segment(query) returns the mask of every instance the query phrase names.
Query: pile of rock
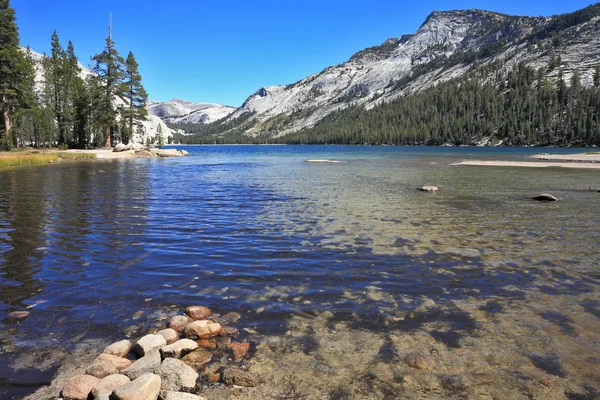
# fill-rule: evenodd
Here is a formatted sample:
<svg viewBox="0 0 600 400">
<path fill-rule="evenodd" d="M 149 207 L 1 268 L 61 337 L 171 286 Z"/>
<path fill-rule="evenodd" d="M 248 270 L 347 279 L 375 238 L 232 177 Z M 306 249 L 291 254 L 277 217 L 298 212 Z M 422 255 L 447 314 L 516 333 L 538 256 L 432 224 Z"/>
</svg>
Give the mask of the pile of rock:
<svg viewBox="0 0 600 400">
<path fill-rule="evenodd" d="M 256 386 L 261 382 L 254 374 L 241 368 L 227 365 L 227 361 L 238 362 L 244 359 L 250 349 L 250 343 L 231 341 L 239 335 L 237 329 L 222 324 L 239 320 L 239 314 L 231 313 L 221 317 L 213 314 L 209 308 L 202 306 L 192 306 L 185 309 L 185 314 L 172 317 L 167 328 L 150 333 L 133 343 L 128 340 L 123 340 L 109 345 L 87 368 L 84 375 L 75 376 L 66 382 L 62 394 L 64 400 L 87 400 L 90 395 L 97 400 L 199 400 L 204 399 L 197 395 L 205 384 L 221 382 L 229 385 L 248 386 Z"/>
</svg>

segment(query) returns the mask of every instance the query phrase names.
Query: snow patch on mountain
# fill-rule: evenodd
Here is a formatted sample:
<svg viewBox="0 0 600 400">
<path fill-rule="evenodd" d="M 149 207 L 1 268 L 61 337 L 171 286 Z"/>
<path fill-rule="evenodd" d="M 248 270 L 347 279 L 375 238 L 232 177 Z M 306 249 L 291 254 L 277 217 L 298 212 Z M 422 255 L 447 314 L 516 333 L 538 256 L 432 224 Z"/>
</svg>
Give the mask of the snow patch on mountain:
<svg viewBox="0 0 600 400">
<path fill-rule="evenodd" d="M 211 123 L 226 117 L 235 111 L 237 108 L 209 103 L 198 103 L 177 99 L 166 102 L 162 102 L 148 101 L 148 112 L 160 118 L 169 123 L 181 124 L 192 123 L 190 124 L 207 123 Z"/>
</svg>

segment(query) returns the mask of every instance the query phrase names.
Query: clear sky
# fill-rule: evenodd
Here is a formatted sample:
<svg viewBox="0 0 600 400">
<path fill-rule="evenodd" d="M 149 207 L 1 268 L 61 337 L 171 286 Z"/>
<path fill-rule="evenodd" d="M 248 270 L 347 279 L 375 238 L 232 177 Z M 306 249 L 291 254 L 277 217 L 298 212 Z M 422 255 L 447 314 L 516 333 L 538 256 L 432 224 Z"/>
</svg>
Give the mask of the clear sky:
<svg viewBox="0 0 600 400">
<path fill-rule="evenodd" d="M 139 62 L 144 84 L 152 100 L 165 101 L 174 98 L 239 106 L 250 95 L 263 86 L 289 84 L 331 65 L 339 64 L 361 49 L 379 44 L 388 38 L 415 32 L 431 11 L 476 8 L 521 15 L 549 15 L 574 11 L 594 3 L 589 0 L 456 0 L 451 2 L 436 0 L 405 1 L 391 0 L 251 0 L 241 1 L 173 0 L 169 1 L 139 0 L 11 0 L 11 5 L 16 9 L 22 44 L 40 53 L 49 51 L 51 34 L 56 29 L 64 48 L 70 39 L 82 64 L 89 65 L 89 58 L 102 50 L 109 25 L 109 12 L 113 12 L 113 37 L 121 54 L 125 57 L 131 49 Z"/>
</svg>

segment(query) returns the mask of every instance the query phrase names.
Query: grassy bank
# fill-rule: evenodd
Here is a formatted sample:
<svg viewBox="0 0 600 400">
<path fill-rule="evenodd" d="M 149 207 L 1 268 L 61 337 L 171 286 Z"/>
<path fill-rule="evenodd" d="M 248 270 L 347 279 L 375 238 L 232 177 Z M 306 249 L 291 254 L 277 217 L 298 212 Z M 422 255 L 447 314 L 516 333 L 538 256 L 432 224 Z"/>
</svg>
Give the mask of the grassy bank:
<svg viewBox="0 0 600 400">
<path fill-rule="evenodd" d="M 27 152 L 0 152 L 0 168 L 27 165 L 46 164 L 56 162 L 60 160 L 91 159 L 97 156 L 94 154 L 87 154 L 73 153 L 45 151 L 29 151 Z"/>
</svg>

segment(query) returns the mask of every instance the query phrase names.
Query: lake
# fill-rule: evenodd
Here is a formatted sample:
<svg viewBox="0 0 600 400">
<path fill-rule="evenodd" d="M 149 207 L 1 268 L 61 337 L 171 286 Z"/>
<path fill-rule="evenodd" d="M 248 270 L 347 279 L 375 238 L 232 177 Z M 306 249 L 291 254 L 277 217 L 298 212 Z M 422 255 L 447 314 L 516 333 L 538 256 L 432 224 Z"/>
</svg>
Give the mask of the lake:
<svg viewBox="0 0 600 400">
<path fill-rule="evenodd" d="M 192 154 L 185 158 L 69 162 L 0 171 L 0 399 L 21 398 L 51 380 L 60 364 L 84 344 L 140 336 L 189 305 L 206 305 L 219 313 L 240 312 L 239 330 L 256 348 L 256 357 L 248 362 L 270 385 L 239 397 L 258 398 L 283 394 L 291 386 L 307 398 L 486 398 L 593 399 L 600 391 L 600 194 L 587 189 L 600 186 L 600 170 L 476 167 L 451 165 L 464 159 L 519 160 L 538 152 L 575 153 L 585 149 L 545 149 L 313 146 L 179 146 Z M 534 202 L 529 198 L 547 191 L 561 200 L 553 203 Z M 426 184 L 439 186 L 437 193 L 421 193 L 414 189 Z M 335 159 L 337 164 L 306 164 L 306 159 Z M 208 388 L 207 398 L 221 398 L 220 388 Z M 13 311 L 29 311 L 27 318 L 9 318 Z"/>
</svg>

